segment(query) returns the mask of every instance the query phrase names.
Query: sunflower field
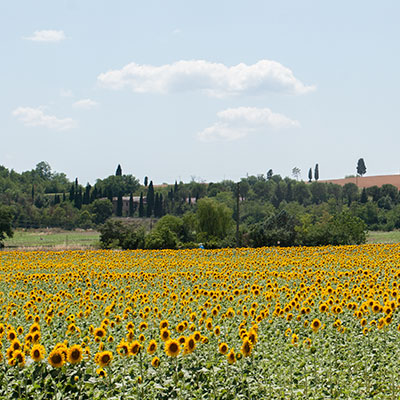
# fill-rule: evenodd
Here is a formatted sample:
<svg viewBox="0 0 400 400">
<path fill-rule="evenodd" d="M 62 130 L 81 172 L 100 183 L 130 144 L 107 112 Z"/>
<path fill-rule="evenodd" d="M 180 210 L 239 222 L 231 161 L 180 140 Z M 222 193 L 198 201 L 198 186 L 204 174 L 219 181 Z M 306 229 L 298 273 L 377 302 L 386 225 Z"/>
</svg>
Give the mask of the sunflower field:
<svg viewBox="0 0 400 400">
<path fill-rule="evenodd" d="M 0 399 L 328 399 L 399 399 L 400 317 L 400 245 L 379 245 L 206 250 L 26 252 L 0 252 Z"/>
</svg>

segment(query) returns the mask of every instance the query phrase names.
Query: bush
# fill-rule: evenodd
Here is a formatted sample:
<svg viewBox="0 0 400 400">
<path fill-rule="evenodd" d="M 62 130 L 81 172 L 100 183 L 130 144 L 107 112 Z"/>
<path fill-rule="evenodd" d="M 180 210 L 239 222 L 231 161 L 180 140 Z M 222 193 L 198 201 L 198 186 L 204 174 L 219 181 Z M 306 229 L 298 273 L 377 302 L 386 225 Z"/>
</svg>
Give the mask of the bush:
<svg viewBox="0 0 400 400">
<path fill-rule="evenodd" d="M 156 228 L 146 236 L 145 241 L 145 249 L 176 249 L 178 246 L 178 240 L 177 235 L 168 228 L 164 226 L 160 227 L 161 228 Z"/>
</svg>

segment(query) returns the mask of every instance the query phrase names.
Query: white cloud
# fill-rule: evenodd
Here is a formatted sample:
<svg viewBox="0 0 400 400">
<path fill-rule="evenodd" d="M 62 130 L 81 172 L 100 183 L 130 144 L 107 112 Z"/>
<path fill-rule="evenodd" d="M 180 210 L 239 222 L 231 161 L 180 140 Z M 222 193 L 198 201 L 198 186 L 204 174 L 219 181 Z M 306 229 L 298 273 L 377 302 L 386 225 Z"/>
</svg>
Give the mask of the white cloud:
<svg viewBox="0 0 400 400">
<path fill-rule="evenodd" d="M 64 33 L 62 30 L 56 31 L 58 30 L 42 30 L 40 31 L 35 31 L 33 35 L 29 37 L 25 37 L 24 39 L 33 41 L 42 42 L 58 42 L 63 40 L 66 38 Z"/>
<path fill-rule="evenodd" d="M 99 104 L 97 102 L 90 99 L 83 99 L 78 101 L 77 100 L 74 104 L 73 102 L 73 107 L 84 109 L 90 109 L 95 107 Z"/>
<path fill-rule="evenodd" d="M 240 139 L 255 131 L 276 130 L 301 126 L 299 122 L 291 119 L 282 114 L 272 112 L 269 108 L 238 107 L 240 108 L 232 108 L 221 111 L 217 113 L 218 121 L 211 126 L 198 133 L 198 138 L 203 141 L 207 141 L 224 140 L 228 141 Z"/>
<path fill-rule="evenodd" d="M 163 93 L 197 91 L 205 92 L 209 95 L 220 97 L 228 95 L 243 94 L 250 94 L 270 92 L 280 92 L 294 94 L 303 94 L 315 89 L 315 86 L 307 86 L 295 77 L 290 69 L 277 62 L 268 60 L 262 60 L 252 65 L 247 65 L 243 63 L 230 67 L 220 63 L 213 63 L 202 60 L 182 61 L 160 66 L 142 65 L 131 63 L 118 70 L 112 70 L 98 75 L 98 82 L 105 87 L 113 89 L 131 88 L 135 93 Z"/>
<path fill-rule="evenodd" d="M 56 130 L 68 130 L 76 127 L 76 121 L 70 118 L 65 118 L 61 119 L 51 115 L 46 115 L 41 108 L 19 107 L 12 112 L 13 116 L 17 117 L 25 126 L 36 127 L 40 127 L 40 126 Z"/>
</svg>

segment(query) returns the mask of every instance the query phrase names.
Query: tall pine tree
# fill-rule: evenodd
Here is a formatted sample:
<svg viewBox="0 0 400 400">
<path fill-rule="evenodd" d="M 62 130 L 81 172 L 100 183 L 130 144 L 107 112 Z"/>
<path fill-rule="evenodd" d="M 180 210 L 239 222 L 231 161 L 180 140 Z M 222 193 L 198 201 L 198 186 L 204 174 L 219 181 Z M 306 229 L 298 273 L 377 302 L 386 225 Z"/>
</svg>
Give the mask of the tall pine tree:
<svg viewBox="0 0 400 400">
<path fill-rule="evenodd" d="M 363 176 L 366 172 L 366 166 L 364 161 L 363 158 L 361 158 L 358 160 L 357 167 L 357 173 L 361 176 Z"/>
<path fill-rule="evenodd" d="M 151 217 L 154 211 L 154 198 L 155 200 L 154 194 L 154 190 L 153 183 L 154 182 L 150 181 L 147 192 L 147 204 L 146 215 L 147 217 Z"/>
<path fill-rule="evenodd" d="M 88 204 L 90 203 L 90 196 L 91 186 L 88 182 L 85 188 L 85 192 L 83 198 L 83 204 L 87 205 Z"/>
<path fill-rule="evenodd" d="M 119 163 L 116 170 L 116 174 L 114 175 L 118 176 L 122 176 L 122 169 Z"/>
<path fill-rule="evenodd" d="M 143 196 L 143 192 L 141 192 L 140 194 L 139 207 L 139 211 L 138 209 L 139 215 L 139 217 L 142 218 L 144 217 L 144 205 Z"/>
<path fill-rule="evenodd" d="M 318 181 L 319 177 L 319 168 L 318 163 L 315 165 L 314 176 L 315 181 Z"/>
<path fill-rule="evenodd" d="M 129 217 L 133 217 L 134 211 L 135 211 L 134 208 L 133 195 L 131 191 L 129 201 Z"/>
<path fill-rule="evenodd" d="M 117 201 L 116 215 L 119 217 L 122 217 L 123 209 L 123 200 L 121 192 L 118 196 Z"/>
</svg>

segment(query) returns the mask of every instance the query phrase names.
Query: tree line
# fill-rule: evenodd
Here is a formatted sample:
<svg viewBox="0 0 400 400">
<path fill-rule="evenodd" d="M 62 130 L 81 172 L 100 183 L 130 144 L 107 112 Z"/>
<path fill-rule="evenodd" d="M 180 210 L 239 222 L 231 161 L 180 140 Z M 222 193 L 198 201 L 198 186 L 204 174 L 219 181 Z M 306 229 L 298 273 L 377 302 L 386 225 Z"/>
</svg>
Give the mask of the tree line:
<svg viewBox="0 0 400 400">
<path fill-rule="evenodd" d="M 349 183 L 343 186 L 315 181 L 309 183 L 274 174 L 271 168 L 265 175 L 249 176 L 241 179 L 239 183 L 229 180 L 213 183 L 192 182 L 155 186 L 150 178 L 145 177 L 142 183 L 131 174 L 124 174 L 119 164 L 114 174 L 102 179 L 98 179 L 94 185 L 80 185 L 78 178 L 71 182 L 63 173 L 53 172 L 47 162 L 40 162 L 33 170 L 19 173 L 0 165 L 0 203 L 2 220 L 9 220 L 12 228 L 58 227 L 72 230 L 77 227 L 98 229 L 108 221 L 121 223 L 123 231 L 141 231 L 145 239 L 138 240 L 139 246 L 149 248 L 157 243 L 155 236 L 167 231 L 165 222 L 159 224 L 171 216 L 178 218 L 183 228 L 168 227 L 174 238 L 175 247 L 189 246 L 200 243 L 210 247 L 242 245 L 300 245 L 338 243 L 357 243 L 365 240 L 365 230 L 390 230 L 400 228 L 400 194 L 395 186 L 387 185 L 360 190 L 355 184 Z M 211 207 L 223 209 L 228 222 L 222 230 L 211 231 L 207 226 L 221 224 L 221 219 L 210 217 L 208 223 L 201 217 L 201 213 L 208 215 Z M 339 237 L 345 226 L 353 226 L 353 232 L 345 238 Z M 151 233 L 146 225 L 139 222 L 148 219 L 153 220 Z M 319 177 L 318 163 L 314 170 L 314 177 Z M 127 247 L 120 240 L 118 247 Z M 202 203 L 207 204 L 206 213 L 202 207 Z M 238 221 L 239 239 L 235 228 Z M 103 245 L 111 246 L 111 242 Z"/>
</svg>

